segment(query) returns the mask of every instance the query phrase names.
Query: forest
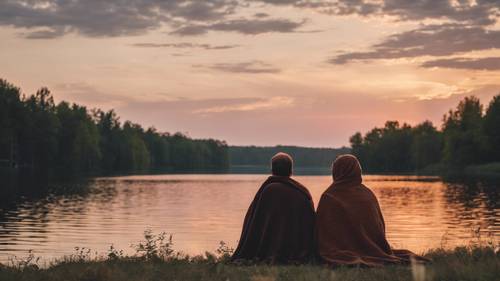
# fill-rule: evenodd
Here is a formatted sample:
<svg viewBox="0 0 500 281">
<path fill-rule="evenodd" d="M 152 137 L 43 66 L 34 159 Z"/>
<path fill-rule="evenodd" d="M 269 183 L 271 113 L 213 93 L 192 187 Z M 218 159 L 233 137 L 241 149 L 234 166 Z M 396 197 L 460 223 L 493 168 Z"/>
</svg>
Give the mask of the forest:
<svg viewBox="0 0 500 281">
<path fill-rule="evenodd" d="M 223 141 L 208 139 L 192 139 L 180 133 L 171 134 L 159 132 L 154 128 L 145 129 L 130 121 L 121 122 L 116 113 L 112 110 L 106 112 L 99 109 L 88 109 L 84 106 L 63 101 L 56 104 L 48 88 L 42 88 L 32 95 L 24 95 L 18 87 L 0 79 L 0 170 L 20 170 L 27 171 L 39 178 L 69 177 L 96 175 L 107 175 L 158 170 L 165 171 L 203 170 L 223 170 L 228 168 L 228 145 Z"/>
<path fill-rule="evenodd" d="M 485 109 L 477 97 L 473 96 L 466 97 L 460 101 L 456 108 L 451 110 L 443 116 L 442 126 L 438 128 L 429 121 L 425 121 L 415 126 L 411 126 L 405 123 L 401 124 L 397 121 L 387 121 L 382 128 L 375 127 L 364 135 L 358 132 L 353 135 L 350 139 L 352 151 L 360 160 L 365 171 L 373 173 L 398 172 L 452 174 L 459 174 L 465 171 L 470 171 L 477 167 L 500 167 L 500 95 L 495 95 Z"/>
<path fill-rule="evenodd" d="M 285 146 L 280 145 L 276 146 L 269 146 L 265 147 L 255 146 L 229 146 L 229 157 L 231 166 L 268 166 L 273 155 L 279 152 L 284 152 L 289 154 L 293 157 L 295 166 L 300 167 L 329 167 L 334 159 L 341 154 L 349 153 L 350 149 L 346 147 L 336 149 L 334 148 L 317 148 L 293 146 Z"/>
<path fill-rule="evenodd" d="M 292 146 L 259 147 L 255 146 L 229 146 L 223 141 L 211 139 L 192 139 L 180 133 L 162 133 L 151 127 L 146 129 L 130 121 L 121 122 L 115 111 L 104 111 L 62 101 L 56 104 L 48 88 L 42 88 L 32 95 L 24 95 L 19 88 L 0 78 L 0 172 L 12 169 L 31 172 L 36 178 L 73 177 L 148 172 L 225 171 L 231 166 L 267 166 L 272 155 L 280 151 L 291 153 L 298 167 L 329 167 L 337 155 L 350 152 L 350 148 L 311 148 Z M 500 165 L 500 95 L 496 95 L 485 108 L 475 96 L 465 97 L 456 107 L 444 115 L 442 125 L 438 128 L 428 120 L 414 126 L 396 121 L 387 121 L 383 128 L 374 128 L 365 134 L 357 133 L 350 138 L 352 152 L 360 159 L 365 171 L 371 173 L 458 173 L 478 165 Z"/>
</svg>

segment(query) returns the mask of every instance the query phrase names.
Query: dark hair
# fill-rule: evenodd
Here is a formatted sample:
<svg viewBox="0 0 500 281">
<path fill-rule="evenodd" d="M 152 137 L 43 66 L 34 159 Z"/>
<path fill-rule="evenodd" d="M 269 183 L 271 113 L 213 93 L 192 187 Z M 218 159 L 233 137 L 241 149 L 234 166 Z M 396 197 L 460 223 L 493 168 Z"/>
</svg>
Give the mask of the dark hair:
<svg viewBox="0 0 500 281">
<path fill-rule="evenodd" d="M 272 157 L 271 162 L 272 174 L 278 176 L 290 176 L 292 173 L 293 164 L 293 160 L 291 156 L 285 153 L 281 152 L 279 153 L 278 153 Z"/>
</svg>

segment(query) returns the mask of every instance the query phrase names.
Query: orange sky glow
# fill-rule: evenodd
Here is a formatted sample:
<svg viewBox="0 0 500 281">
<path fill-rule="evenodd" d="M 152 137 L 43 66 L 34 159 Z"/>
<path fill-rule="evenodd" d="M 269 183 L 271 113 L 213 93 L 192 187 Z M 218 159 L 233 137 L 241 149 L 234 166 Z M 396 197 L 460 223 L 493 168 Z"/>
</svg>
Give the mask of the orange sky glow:
<svg viewBox="0 0 500 281">
<path fill-rule="evenodd" d="M 129 119 L 146 127 L 153 126 L 161 131 L 182 132 L 197 138 L 218 138 L 235 145 L 272 145 L 281 144 L 329 147 L 348 145 L 348 138 L 356 131 L 365 132 L 375 126 L 382 126 L 386 120 L 398 120 L 414 124 L 430 119 L 439 128 L 443 114 L 453 107 L 466 95 L 477 95 L 485 105 L 500 89 L 500 3 L 494 0 L 430 1 L 394 0 L 375 1 L 315 0 L 218 0 L 196 1 L 174 0 L 81 0 L 67 1 L 45 0 L 9 0 L 0 2 L 0 77 L 21 87 L 25 93 L 32 93 L 42 86 L 49 86 L 57 101 L 65 100 L 103 109 L 115 109 L 122 120 Z"/>
</svg>

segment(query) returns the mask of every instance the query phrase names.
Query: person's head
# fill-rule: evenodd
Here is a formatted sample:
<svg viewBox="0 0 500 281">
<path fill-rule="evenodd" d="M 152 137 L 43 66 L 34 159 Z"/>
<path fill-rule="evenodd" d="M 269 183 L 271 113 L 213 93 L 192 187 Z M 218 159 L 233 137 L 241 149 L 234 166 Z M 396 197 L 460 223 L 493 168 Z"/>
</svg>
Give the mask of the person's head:
<svg viewBox="0 0 500 281">
<path fill-rule="evenodd" d="M 288 177 L 291 176 L 293 167 L 293 160 L 291 156 L 285 153 L 281 152 L 273 156 L 271 160 L 271 166 L 272 174 L 276 176 L 284 176 Z"/>
<path fill-rule="evenodd" d="M 347 182 L 355 184 L 361 184 L 362 180 L 362 171 L 361 166 L 357 158 L 353 155 L 349 154 L 344 154 L 346 155 L 341 155 L 337 157 L 332 166 L 332 174 L 334 183 L 343 183 Z"/>
</svg>

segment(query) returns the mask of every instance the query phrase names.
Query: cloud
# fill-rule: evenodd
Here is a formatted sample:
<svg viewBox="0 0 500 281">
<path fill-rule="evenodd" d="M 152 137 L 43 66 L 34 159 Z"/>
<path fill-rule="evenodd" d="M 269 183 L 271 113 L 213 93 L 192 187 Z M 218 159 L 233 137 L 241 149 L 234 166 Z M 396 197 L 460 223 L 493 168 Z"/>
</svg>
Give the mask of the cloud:
<svg viewBox="0 0 500 281">
<path fill-rule="evenodd" d="M 180 43 L 139 43 L 133 44 L 131 45 L 135 47 L 148 48 L 167 48 L 188 49 L 193 49 L 216 50 L 220 50 L 236 48 L 240 46 L 241 45 L 220 45 L 200 44 L 184 42 Z"/>
<path fill-rule="evenodd" d="M 171 10 L 172 16 L 179 17 L 188 20 L 200 21 L 219 20 L 227 15 L 234 14 L 235 10 L 239 4 L 236 0 L 211 0 L 197 1 L 175 0 L 164 1 L 160 0 L 155 0 L 161 3 L 163 2 L 170 3 L 169 8 L 174 9 Z"/>
<path fill-rule="evenodd" d="M 85 82 L 73 82 L 71 83 L 64 83 L 58 84 L 53 87 L 55 95 L 61 100 L 65 100 L 79 104 L 83 104 L 92 107 L 97 107 L 106 109 L 124 105 L 132 101 L 130 97 L 117 95 L 113 94 L 107 93 L 96 88 L 95 86 Z"/>
<path fill-rule="evenodd" d="M 246 19 L 238 19 L 234 20 L 222 21 L 210 24 L 191 24 L 185 25 L 171 32 L 171 34 L 183 36 L 190 36 L 206 34 L 210 31 L 216 31 L 235 32 L 248 35 L 255 35 L 257 34 L 274 32 L 287 33 L 293 32 L 305 24 L 306 20 L 298 21 L 299 22 L 286 19 L 254 19 L 250 20 Z"/>
<path fill-rule="evenodd" d="M 218 63 L 210 65 L 193 65 L 193 67 L 202 68 L 206 68 L 224 72 L 235 73 L 247 73 L 251 74 L 272 73 L 277 73 L 281 72 L 281 69 L 275 67 L 267 63 L 260 61 L 254 61 L 235 63 Z"/>
<path fill-rule="evenodd" d="M 185 35 L 198 35 L 212 30 L 238 32 L 245 34 L 256 34 L 270 32 L 290 32 L 301 26 L 304 22 L 297 22 L 286 19 L 261 19 L 264 13 L 259 13 L 258 18 L 246 19 L 230 19 L 226 17 L 235 15 L 238 9 L 248 7 L 244 2 L 235 0 L 210 0 L 198 1 L 176 0 L 111 0 L 107 1 L 95 0 L 74 0 L 70 1 L 50 0 L 32 0 L 28 1 L 14 0 L 0 1 L 0 25 L 28 29 L 20 35 L 30 39 L 50 39 L 59 37 L 69 33 L 75 33 L 89 37 L 104 37 L 125 36 L 144 34 L 151 30 L 157 29 L 163 26 L 168 26 L 174 29 L 174 34 Z"/>
<path fill-rule="evenodd" d="M 48 39 L 58 37 L 68 33 L 76 33 L 90 37 L 118 36 L 143 34 L 163 26 L 168 26 L 174 29 L 174 34 L 185 35 L 201 35 L 211 30 L 237 32 L 247 34 L 256 34 L 268 32 L 292 32 L 304 23 L 287 19 L 269 19 L 266 9 L 249 3 L 264 3 L 274 6 L 291 6 L 301 9 L 311 9 L 321 13 L 335 15 L 355 15 L 380 17 L 393 16 L 400 20 L 420 21 L 430 19 L 472 25 L 492 25 L 497 21 L 500 13 L 498 0 L 451 1 L 413 0 L 387 0 L 375 1 L 353 0 L 255 0 L 251 1 L 233 0 L 207 0 L 201 1 L 179 0 L 74 0 L 70 1 L 52 0 L 2 0 L 0 4 L 0 25 L 29 29 L 23 36 L 34 39 Z M 251 19 L 234 19 L 235 15 L 249 15 L 248 11 L 254 15 Z"/>
<path fill-rule="evenodd" d="M 70 1 L 50 0 L 31 0 L 27 1 L 15 0 L 0 1 L 0 25 L 12 26 L 18 28 L 27 28 L 29 32 L 23 34 L 28 38 L 53 38 L 72 32 L 91 37 L 115 36 L 143 34 L 150 30 L 159 28 L 163 25 L 170 25 L 180 22 L 219 21 L 224 19 L 228 15 L 233 14 L 239 3 L 235 0 L 211 0 L 197 1 L 175 0 L 124 0 L 120 1 L 114 0 L 107 1 L 97 0 L 74 0 Z"/>
<path fill-rule="evenodd" d="M 127 34 L 134 34 L 140 31 L 142 32 L 153 27 L 158 27 L 160 22 L 159 15 L 152 12 L 151 7 L 135 7 L 132 5 L 121 5 L 117 2 L 112 2 L 92 0 L 88 1 L 75 1 L 2 1 L 0 5 L 0 24 L 5 25 L 11 25 L 15 27 L 33 29 L 42 28 L 46 31 L 42 32 L 34 30 L 33 35 L 27 34 L 27 38 L 53 38 L 56 34 L 60 36 L 68 32 L 73 31 L 90 36 L 115 36 Z"/>
<path fill-rule="evenodd" d="M 461 1 L 444 1 L 422 0 L 417 1 L 413 0 L 386 0 L 381 8 L 381 13 L 397 16 L 404 20 L 445 19 L 457 22 L 474 24 L 479 25 L 488 25 L 496 22 L 498 14 L 498 1 L 493 0 Z"/>
<path fill-rule="evenodd" d="M 272 5 L 289 5 L 300 8 L 312 9 L 322 13 L 334 15 L 350 15 L 373 16 L 394 16 L 401 20 L 410 20 L 419 21 L 427 19 L 434 19 L 479 25 L 489 25 L 495 23 L 497 20 L 499 9 L 498 1 L 492 0 L 460 1 L 407 0 L 391 0 L 375 1 L 353 0 L 326 0 L 322 1 L 310 0 L 257 0 Z"/>
<path fill-rule="evenodd" d="M 262 12 L 257 12 L 259 13 L 255 13 L 254 16 L 254 17 L 259 18 L 265 18 L 270 16 L 269 14 Z"/>
<path fill-rule="evenodd" d="M 458 102 L 466 95 L 474 94 L 486 105 L 499 91 L 499 84 L 475 91 L 439 98 L 422 100 L 416 97 L 407 99 L 404 103 L 384 98 L 379 95 L 370 95 L 353 92 L 334 91 L 320 95 L 311 95 L 309 91 L 301 95 L 289 97 L 293 100 L 281 100 L 270 101 L 270 97 L 230 98 L 219 98 L 183 99 L 168 101 L 154 101 L 129 103 L 117 108 L 117 112 L 125 120 L 132 120 L 146 127 L 154 125 L 158 130 L 172 132 L 178 131 L 187 132 L 193 137 L 205 138 L 210 137 L 227 140 L 229 144 L 247 144 L 262 145 L 289 144 L 315 146 L 339 146 L 348 144 L 349 137 L 357 131 L 366 132 L 376 126 L 383 126 L 386 120 L 398 120 L 414 124 L 430 119 L 437 126 L 441 125 L 442 114 L 457 106 Z M 272 103 L 276 104 L 274 108 L 264 105 Z"/>
<path fill-rule="evenodd" d="M 65 32 L 64 28 L 52 28 L 50 29 L 42 29 L 25 33 L 21 33 L 21 35 L 28 39 L 52 39 L 57 38 L 63 35 Z"/>
<path fill-rule="evenodd" d="M 433 60 L 425 62 L 420 66 L 428 68 L 432 67 L 451 68 L 459 69 L 482 70 L 500 70 L 500 57 L 488 57 L 484 58 L 473 59 L 463 58 L 459 58 L 445 59 Z"/>
<path fill-rule="evenodd" d="M 411 58 L 425 56 L 447 56 L 465 52 L 485 50 L 500 48 L 500 30 L 488 30 L 482 27 L 474 26 L 475 27 L 453 24 L 435 25 L 423 26 L 415 30 L 408 31 L 390 36 L 380 43 L 372 46 L 372 51 L 362 52 L 351 52 L 340 54 L 328 60 L 333 64 L 344 64 L 353 61 L 359 61 L 383 59 Z"/>
<path fill-rule="evenodd" d="M 194 113 L 208 114 L 209 113 L 222 113 L 226 112 L 247 111 L 264 110 L 262 109 L 268 110 L 278 108 L 289 107 L 294 105 L 294 99 L 290 97 L 285 97 L 277 96 L 272 98 L 264 99 L 255 99 L 252 101 L 247 101 L 242 103 L 231 105 L 221 106 L 217 106 L 201 109 L 195 110 Z"/>
</svg>

